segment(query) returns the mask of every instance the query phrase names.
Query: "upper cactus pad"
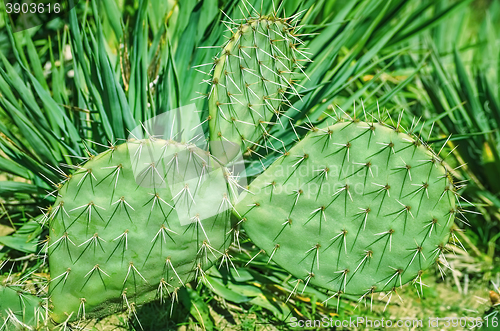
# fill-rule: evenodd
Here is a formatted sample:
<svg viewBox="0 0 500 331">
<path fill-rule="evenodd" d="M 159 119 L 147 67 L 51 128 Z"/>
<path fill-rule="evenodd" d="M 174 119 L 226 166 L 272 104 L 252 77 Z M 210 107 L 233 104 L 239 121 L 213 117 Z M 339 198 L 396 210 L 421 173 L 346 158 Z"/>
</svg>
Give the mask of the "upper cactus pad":
<svg viewBox="0 0 500 331">
<path fill-rule="evenodd" d="M 236 206 L 243 218 L 245 230 L 255 243 L 264 250 L 274 261 L 305 282 L 332 290 L 337 294 L 346 293 L 358 295 L 384 290 L 390 290 L 420 276 L 422 271 L 434 263 L 447 242 L 456 211 L 454 187 L 440 159 L 417 138 L 381 124 L 351 121 L 338 123 L 323 129 L 314 129 L 282 158 L 278 160 L 250 185 L 250 194 Z"/>
<path fill-rule="evenodd" d="M 164 298 L 184 284 L 196 278 L 203 278 L 205 269 L 215 260 L 222 255 L 229 244 L 225 234 L 229 231 L 230 200 L 226 169 L 219 166 L 208 153 L 194 146 L 160 139 L 133 140 L 95 156 L 78 170 L 60 190 L 58 199 L 47 215 L 50 222 L 50 234 L 49 251 L 51 280 L 49 289 L 52 317 L 57 322 L 86 317 L 100 317 L 124 309 L 134 310 L 134 306 L 151 300 Z"/>
<path fill-rule="evenodd" d="M 281 104 L 288 101 L 287 94 L 297 94 L 292 77 L 292 72 L 298 65 L 298 58 L 303 53 L 295 47 L 300 42 L 297 37 L 293 35 L 293 29 L 285 20 L 270 16 L 264 16 L 254 19 L 247 19 L 246 23 L 232 28 L 233 35 L 224 47 L 220 57 L 216 59 L 213 71 L 212 85 L 209 96 L 209 105 L 210 115 L 209 122 L 211 141 L 231 142 L 241 147 L 243 153 L 247 153 L 259 146 L 272 148 L 277 144 L 276 148 L 281 148 L 280 142 L 268 135 L 269 126 L 282 120 Z M 216 155 L 220 157 L 223 152 L 219 151 Z"/>
</svg>

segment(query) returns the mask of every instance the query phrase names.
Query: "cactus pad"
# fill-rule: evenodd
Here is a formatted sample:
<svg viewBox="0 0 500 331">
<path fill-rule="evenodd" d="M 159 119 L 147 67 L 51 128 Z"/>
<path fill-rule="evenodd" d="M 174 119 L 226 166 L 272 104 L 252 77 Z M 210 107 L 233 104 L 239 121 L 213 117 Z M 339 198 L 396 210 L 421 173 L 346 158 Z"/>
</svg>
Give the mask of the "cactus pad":
<svg viewBox="0 0 500 331">
<path fill-rule="evenodd" d="M 231 26 L 233 34 L 223 48 L 221 55 L 215 61 L 209 96 L 209 105 L 210 115 L 209 120 L 210 136 L 212 141 L 229 142 L 237 144 L 245 154 L 259 146 L 272 147 L 277 143 L 280 148 L 282 144 L 268 134 L 269 126 L 281 120 L 281 104 L 288 102 L 287 95 L 297 94 L 292 77 L 292 72 L 296 67 L 300 67 L 298 57 L 302 57 L 302 52 L 295 47 L 300 41 L 293 33 L 293 27 L 284 19 L 280 19 L 273 16 L 262 16 L 258 18 L 247 19 L 245 23 L 235 27 Z M 216 156 L 221 157 L 225 151 L 213 151 Z"/>
<path fill-rule="evenodd" d="M 13 287 L 6 287 L 0 286 L 0 330 L 26 330 L 41 326 L 45 316 L 45 310 L 42 306 L 42 300 L 39 298 L 28 293 L 17 290 Z"/>
<path fill-rule="evenodd" d="M 57 322 L 87 317 L 99 317 L 123 310 L 133 310 L 135 306 L 156 299 L 164 299 L 181 286 L 194 279 L 204 280 L 204 270 L 224 253 L 229 244 L 225 234 L 229 231 L 230 201 L 226 169 L 220 166 L 209 153 L 194 146 L 158 139 L 146 139 L 127 142 L 93 157 L 76 171 L 58 192 L 59 196 L 55 204 L 47 214 L 50 224 L 49 254 L 51 279 L 49 288 L 51 317 Z"/>
<path fill-rule="evenodd" d="M 235 207 L 243 218 L 243 225 L 249 237 L 277 263 L 304 282 L 334 291 L 334 295 L 344 293 L 358 295 L 393 289 L 411 280 L 418 279 L 423 271 L 436 261 L 448 240 L 455 215 L 455 190 L 449 175 L 438 156 L 422 143 L 419 139 L 382 124 L 351 121 L 338 123 L 323 129 L 313 129 L 307 136 L 251 183 L 249 189 L 254 194 L 249 194 Z"/>
</svg>

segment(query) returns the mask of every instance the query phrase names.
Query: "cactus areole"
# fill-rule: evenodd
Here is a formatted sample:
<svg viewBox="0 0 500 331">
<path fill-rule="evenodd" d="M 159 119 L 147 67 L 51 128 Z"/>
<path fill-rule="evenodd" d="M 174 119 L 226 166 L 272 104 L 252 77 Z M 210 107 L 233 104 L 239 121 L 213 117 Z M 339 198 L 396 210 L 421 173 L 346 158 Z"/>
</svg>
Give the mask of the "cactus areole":
<svg viewBox="0 0 500 331">
<path fill-rule="evenodd" d="M 160 139 L 134 139 L 91 158 L 59 187 L 57 200 L 47 213 L 50 224 L 49 255 L 50 263 L 49 304 L 52 319 L 58 323 L 87 318 L 99 318 L 120 311 L 134 312 L 137 306 L 156 299 L 162 300 L 193 279 L 205 280 L 205 270 L 223 255 L 229 256 L 231 213 L 240 220 L 249 238 L 275 262 L 303 282 L 333 291 L 332 297 L 350 294 L 362 297 L 378 291 L 392 291 L 410 281 L 420 282 L 422 272 L 441 257 L 457 212 L 455 201 L 458 196 L 453 181 L 440 157 L 418 137 L 382 122 L 344 121 L 322 128 L 313 127 L 305 137 L 280 157 L 251 183 L 246 196 L 236 199 L 242 189 L 226 167 L 240 155 L 258 154 L 259 149 L 277 151 L 285 148 L 283 141 L 271 135 L 271 127 L 276 124 L 293 126 L 284 109 L 294 108 L 288 98 L 297 96 L 293 75 L 302 70 L 301 61 L 311 61 L 297 46 L 302 43 L 287 20 L 269 16 L 260 16 L 231 27 L 232 34 L 213 64 L 208 96 L 210 153 L 193 145 Z"/>
<path fill-rule="evenodd" d="M 242 152 L 246 153 L 258 146 L 269 146 L 279 142 L 267 133 L 270 126 L 282 120 L 282 105 L 291 103 L 287 99 L 292 95 L 298 95 L 292 78 L 294 69 L 302 67 L 298 61 L 304 61 L 302 52 L 296 48 L 296 44 L 302 43 L 294 34 L 294 28 L 286 20 L 271 16 L 262 16 L 258 18 L 247 19 L 246 23 L 232 29 L 233 34 L 224 47 L 220 55 L 215 61 L 209 96 L 209 108 L 210 112 L 209 125 L 211 141 L 231 142 L 239 146 Z M 221 157 L 225 151 L 212 151 L 216 156 Z M 232 155 L 226 155 L 230 160 Z"/>
</svg>

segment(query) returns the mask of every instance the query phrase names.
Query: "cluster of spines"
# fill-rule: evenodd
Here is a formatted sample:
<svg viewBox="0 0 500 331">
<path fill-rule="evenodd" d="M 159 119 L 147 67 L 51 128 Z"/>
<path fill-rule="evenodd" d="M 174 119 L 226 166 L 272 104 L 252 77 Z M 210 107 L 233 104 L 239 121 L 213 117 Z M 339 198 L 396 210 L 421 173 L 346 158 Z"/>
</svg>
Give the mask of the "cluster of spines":
<svg viewBox="0 0 500 331">
<path fill-rule="evenodd" d="M 412 129 L 407 132 L 405 132 L 413 136 L 414 140 L 410 142 L 407 148 L 420 146 L 421 145 L 426 146 L 428 150 L 432 152 L 434 156 L 429 161 L 432 165 L 437 164 L 443 164 L 443 160 L 439 156 L 442 149 L 437 154 L 422 140 L 421 136 L 413 134 L 413 124 Z M 444 275 L 444 268 L 450 268 L 443 253 L 445 250 L 445 245 L 441 244 L 435 250 L 435 258 L 437 267 L 442 275 Z M 370 135 L 374 134 L 374 124 L 378 123 L 382 125 L 391 127 L 397 132 L 401 132 L 400 119 L 398 119 L 398 123 L 392 126 L 382 121 L 374 121 L 368 124 L 367 130 L 360 134 L 360 136 L 369 133 Z M 64 204 L 60 203 L 46 212 L 44 217 L 46 221 L 54 218 L 57 214 L 61 212 L 67 215 L 67 213 L 64 209 Z M 318 132 L 319 131 L 323 133 L 323 137 L 319 137 L 318 140 L 324 139 L 323 148 L 324 149 L 326 145 L 331 139 L 331 132 L 310 125 L 310 131 Z M 447 194 L 453 194 L 457 199 L 458 204 L 460 205 L 460 199 L 462 199 L 457 192 L 457 189 L 463 186 L 463 182 L 458 184 L 451 182 L 447 190 L 446 188 L 445 190 Z M 163 279 L 162 279 L 158 288 L 159 298 L 165 298 L 164 291 L 168 290 L 169 284 Z M 459 213 L 465 218 L 464 223 L 466 223 L 466 218 L 464 214 L 465 210 L 461 207 L 450 210 L 449 221 L 453 219 L 457 212 Z M 318 169 L 318 174 L 314 179 L 320 181 L 328 176 L 328 171 L 326 167 L 322 169 Z M 462 247 L 464 247 L 453 233 L 459 229 L 452 228 L 450 238 L 450 243 Z M 372 252 L 367 249 L 366 255 L 361 258 L 361 262 L 356 269 L 363 268 L 363 264 L 367 261 L 372 258 Z M 389 194 L 389 189 L 388 185 L 380 185 L 380 189 L 370 193 L 379 194 Z M 346 234 L 345 231 L 338 234 L 336 237 L 332 238 L 332 241 L 339 239 L 340 243 L 346 246 L 345 238 Z M 390 244 L 392 234 L 390 230 L 385 233 L 381 233 L 380 239 L 385 238 L 386 240 L 386 246 Z M 436 230 L 436 223 L 433 218 L 426 227 L 429 234 Z M 364 164 L 360 164 L 360 168 L 355 172 L 365 170 L 367 175 L 370 170 L 370 166 L 369 162 Z M 349 145 L 344 143 L 337 152 L 343 151 L 346 158 L 349 157 L 348 153 Z M 345 284 L 348 271 L 343 270 L 337 278 Z M 78 167 L 80 171 L 87 171 L 87 177 L 90 183 L 94 179 L 92 173 L 87 169 L 80 167 Z M 297 157 L 296 163 L 297 167 L 308 158 L 304 154 Z M 376 290 L 376 286 L 374 286 L 365 293 L 360 299 L 360 301 L 365 298 L 369 294 L 373 294 Z M 306 254 L 311 254 L 316 253 L 316 262 L 318 262 L 317 253 L 319 249 L 319 243 L 317 247 L 313 247 Z M 422 197 L 426 190 L 425 184 L 421 184 L 416 190 L 416 193 L 421 192 Z M 117 181 L 120 168 L 116 167 L 108 176 L 116 176 Z M 58 189 L 62 186 L 61 184 L 68 180 L 73 176 L 65 174 L 64 175 L 63 182 L 57 185 Z M 306 285 L 313 276 L 314 278 L 314 273 L 311 271 L 304 280 Z M 413 282 L 416 285 L 421 284 L 421 271 Z M 347 199 L 349 187 L 345 186 L 340 192 L 344 192 L 344 199 Z M 299 188 L 294 196 L 295 201 L 294 206 L 295 206 L 301 194 L 300 190 Z M 283 223 L 283 229 L 287 226 L 291 226 L 293 220 L 289 219 Z M 401 270 L 396 269 L 393 278 L 397 281 L 401 271 Z M 396 293 L 397 286 L 394 286 L 389 292 L 388 296 L 392 296 L 392 293 Z M 236 238 L 235 242 L 237 243 L 239 231 L 234 228 L 230 231 L 234 231 Z M 273 255 L 280 246 L 276 245 L 270 255 L 270 261 Z M 370 211 L 365 210 L 360 212 L 360 217 L 364 215 L 367 216 Z M 405 169 L 401 169 L 398 171 L 407 171 L 409 176 L 411 176 L 410 168 L 406 167 Z M 447 171 L 445 176 L 450 180 L 452 180 L 451 173 Z M 354 123 L 360 121 L 354 118 L 351 118 L 347 121 Z M 340 291 L 331 296 L 333 297 L 337 296 L 340 298 L 342 291 Z M 414 253 L 414 257 L 418 255 L 418 245 Z M 346 119 L 337 118 L 337 122 L 342 122 Z M 113 145 L 109 148 L 112 152 L 116 149 Z M 284 158 L 291 155 L 287 153 L 283 155 Z M 270 188 L 274 187 L 273 183 L 269 183 Z M 388 145 L 384 147 L 388 149 L 392 147 Z M 391 158 L 391 153 L 388 153 L 388 158 Z M 125 233 L 120 236 L 123 240 L 123 236 L 127 234 Z M 92 155 L 87 159 L 90 159 L 94 156 Z M 364 220 L 364 224 L 366 224 L 366 217 Z M 318 210 L 320 214 L 323 210 Z M 406 212 L 410 212 L 407 208 Z M 177 291 L 177 288 L 172 291 Z M 381 151 L 385 150 L 383 147 Z M 353 173 L 347 177 L 355 174 Z M 373 119 L 375 117 L 371 115 Z M 68 243 L 66 240 L 66 246 Z M 392 277 L 389 281 L 393 279 Z"/>
</svg>

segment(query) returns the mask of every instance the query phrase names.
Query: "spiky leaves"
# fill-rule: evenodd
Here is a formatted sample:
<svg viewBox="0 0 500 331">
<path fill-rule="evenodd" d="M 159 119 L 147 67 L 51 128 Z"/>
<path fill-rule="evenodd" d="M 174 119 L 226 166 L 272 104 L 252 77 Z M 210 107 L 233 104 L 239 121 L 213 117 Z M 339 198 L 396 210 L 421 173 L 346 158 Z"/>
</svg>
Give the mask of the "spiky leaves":
<svg viewBox="0 0 500 331">
<path fill-rule="evenodd" d="M 254 19 L 247 19 L 246 23 L 229 27 L 233 34 L 224 47 L 220 55 L 215 61 L 209 96 L 209 118 L 210 136 L 212 141 L 218 141 L 224 144 L 231 143 L 240 147 L 243 153 L 250 153 L 260 146 L 268 148 L 273 148 L 279 142 L 267 134 L 271 125 L 282 121 L 282 104 L 287 103 L 290 95 L 297 94 L 292 77 L 292 71 L 299 66 L 298 62 L 301 54 L 296 45 L 301 42 L 293 34 L 293 29 L 285 19 L 280 19 L 273 16 L 262 16 Z M 223 147 L 212 153 L 220 158 L 233 158 Z"/>
<path fill-rule="evenodd" d="M 283 158 L 277 161 L 250 185 L 250 194 L 236 206 L 245 221 L 244 226 L 251 239 L 276 262 L 295 276 L 307 282 L 333 291 L 337 296 L 343 293 L 362 295 L 368 291 L 390 290 L 414 279 L 437 259 L 448 239 L 455 214 L 455 190 L 440 159 L 416 138 L 384 125 L 352 121 L 337 123 L 325 129 L 313 130 Z"/>
<path fill-rule="evenodd" d="M 136 306 L 157 298 L 163 299 L 184 284 L 192 280 L 221 256 L 229 244 L 226 234 L 230 228 L 231 191 L 226 185 L 226 169 L 219 166 L 208 153 L 194 146 L 164 140 L 146 139 L 132 141 L 118 146 L 94 157 L 80 168 L 62 188 L 51 214 L 49 251 L 51 279 L 49 289 L 52 317 L 56 322 L 64 322 L 70 315 L 72 319 L 105 316 L 120 310 L 133 311 Z"/>
</svg>

